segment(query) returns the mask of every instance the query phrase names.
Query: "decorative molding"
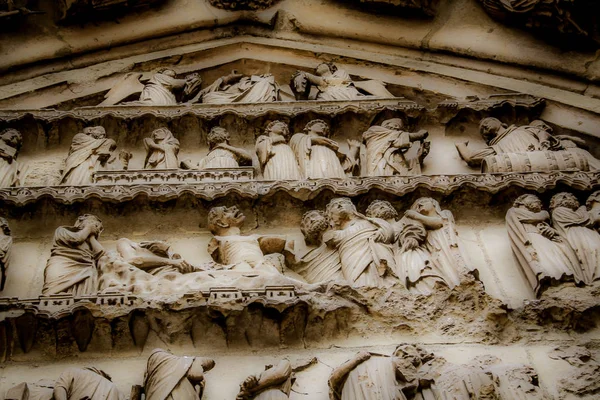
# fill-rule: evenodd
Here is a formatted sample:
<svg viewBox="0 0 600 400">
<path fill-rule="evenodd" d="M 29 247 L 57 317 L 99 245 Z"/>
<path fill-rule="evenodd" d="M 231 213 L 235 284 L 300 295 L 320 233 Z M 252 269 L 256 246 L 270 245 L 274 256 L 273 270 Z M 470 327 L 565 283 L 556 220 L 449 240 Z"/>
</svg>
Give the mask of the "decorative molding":
<svg viewBox="0 0 600 400">
<path fill-rule="evenodd" d="M 230 11 L 251 10 L 261 10 L 269 8 L 273 6 L 281 0 L 209 0 L 210 4 L 214 7 Z"/>
<path fill-rule="evenodd" d="M 302 200 L 311 199 L 328 190 L 340 196 L 356 196 L 375 189 L 399 196 L 421 189 L 427 189 L 433 192 L 448 194 L 463 187 L 467 187 L 494 194 L 514 186 L 532 191 L 541 192 L 553 189 L 559 185 L 565 185 L 577 190 L 594 190 L 600 187 L 600 172 L 563 172 L 559 171 L 549 173 L 462 174 L 378 177 L 359 177 L 344 179 L 322 179 L 299 181 L 240 181 L 201 183 L 181 185 L 176 183 L 150 184 L 74 186 L 20 187 L 0 189 L 0 201 L 18 206 L 35 202 L 45 197 L 49 197 L 60 203 L 71 204 L 93 198 L 115 203 L 129 201 L 139 196 L 145 196 L 153 200 L 166 201 L 188 194 L 209 201 L 234 193 L 247 198 L 259 198 L 283 191 L 295 198 Z"/>
<path fill-rule="evenodd" d="M 153 184 L 182 184 L 202 182 L 227 181 L 250 181 L 254 179 L 254 169 L 251 167 L 239 167 L 237 168 L 219 168 L 200 170 L 176 170 L 170 169 L 148 170 L 99 171 L 95 173 L 93 178 L 94 183 L 104 185 L 108 184 L 112 185 Z"/>
<path fill-rule="evenodd" d="M 442 123 L 447 123 L 458 114 L 461 110 L 471 110 L 477 112 L 489 112 L 500 109 L 504 107 L 508 107 L 515 110 L 522 109 L 536 114 L 540 114 L 545 106 L 545 100 L 540 98 L 525 94 L 517 93 L 511 94 L 502 94 L 492 95 L 481 98 L 477 96 L 470 96 L 463 100 L 446 100 L 438 104 L 436 109 L 438 117 Z"/>
</svg>

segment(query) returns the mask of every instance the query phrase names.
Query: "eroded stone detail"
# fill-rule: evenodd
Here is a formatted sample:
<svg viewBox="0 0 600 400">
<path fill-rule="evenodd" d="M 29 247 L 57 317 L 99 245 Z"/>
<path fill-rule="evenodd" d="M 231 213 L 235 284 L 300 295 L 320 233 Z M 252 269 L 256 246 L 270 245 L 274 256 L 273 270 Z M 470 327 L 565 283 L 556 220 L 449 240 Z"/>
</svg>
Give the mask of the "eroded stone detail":
<svg viewBox="0 0 600 400">
<path fill-rule="evenodd" d="M 588 349 L 582 346 L 562 346 L 554 349 L 548 356 L 553 359 L 561 359 L 569 363 L 572 367 L 567 376 L 563 378 L 557 383 L 562 396 L 566 397 L 572 395 L 583 397 L 596 394 L 600 391 L 600 364 L 597 360 L 597 356 Z"/>
<path fill-rule="evenodd" d="M 211 5 L 215 7 L 223 9 L 232 11 L 245 10 L 260 10 L 272 7 L 281 0 L 209 0 Z"/>
<path fill-rule="evenodd" d="M 240 390 L 235 400 L 284 400 L 289 398 L 293 381 L 293 372 L 291 363 L 287 360 L 283 360 L 274 366 L 267 366 L 264 372 L 257 376 L 255 375 L 249 376 L 240 386 Z"/>
<path fill-rule="evenodd" d="M 18 186 L 20 182 L 19 179 L 19 166 L 17 161 L 17 157 L 22 144 L 22 136 L 20 132 L 14 129 L 9 128 L 0 132 L 0 187 L 5 187 Z"/>
<path fill-rule="evenodd" d="M 153 131 L 151 137 L 144 139 L 144 143 L 147 153 L 143 168 L 150 169 L 175 169 L 179 167 L 178 156 L 180 146 L 179 142 L 167 128 L 160 128 Z"/>
</svg>

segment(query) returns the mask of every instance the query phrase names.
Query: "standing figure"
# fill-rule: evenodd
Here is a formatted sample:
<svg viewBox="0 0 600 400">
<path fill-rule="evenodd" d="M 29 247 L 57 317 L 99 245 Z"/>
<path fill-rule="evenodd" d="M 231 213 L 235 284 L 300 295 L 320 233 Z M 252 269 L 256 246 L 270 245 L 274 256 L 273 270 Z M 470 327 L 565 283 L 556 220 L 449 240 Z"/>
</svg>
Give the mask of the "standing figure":
<svg viewBox="0 0 600 400">
<path fill-rule="evenodd" d="M 299 166 L 293 151 L 287 143 L 290 136 L 289 128 L 283 121 L 273 121 L 265 128 L 265 134 L 258 137 L 256 144 L 256 153 L 258 157 L 262 171 L 263 179 L 268 180 L 300 180 L 302 177 Z"/>
<path fill-rule="evenodd" d="M 53 247 L 44 272 L 44 283 L 42 295 L 71 294 L 76 296 L 92 294 L 96 292 L 98 288 L 97 260 L 104 254 L 104 249 L 98 241 L 99 236 L 103 229 L 100 219 L 90 214 L 86 214 L 79 217 L 73 227 L 62 226 L 55 230 Z"/>
<path fill-rule="evenodd" d="M 550 207 L 553 226 L 557 231 L 568 243 L 575 252 L 580 263 L 583 276 L 583 282 L 591 285 L 593 281 L 600 279 L 600 234 L 593 229 L 593 223 L 590 212 L 584 206 L 580 206 L 579 202 L 573 194 L 564 192 L 553 196 L 551 200 Z"/>
<path fill-rule="evenodd" d="M 550 280 L 560 281 L 573 275 L 577 282 L 583 281 L 583 274 L 576 255 L 565 240 L 548 223 L 550 219 L 548 212 L 542 209 L 542 204 L 538 196 L 527 194 L 517 198 L 507 213 L 506 218 L 507 229 L 513 252 L 516 257 L 521 271 L 536 295 L 543 290 Z"/>
<path fill-rule="evenodd" d="M 240 386 L 240 390 L 235 400 L 288 400 L 293 382 L 293 372 L 291 364 L 288 360 L 281 360 L 277 366 L 269 366 L 258 376 L 253 375 L 247 378 Z"/>
<path fill-rule="evenodd" d="M 395 269 L 393 253 L 390 245 L 394 239 L 393 229 L 386 221 L 375 218 L 368 218 L 357 212 L 356 208 L 349 198 L 334 198 L 329 203 L 326 210 L 328 217 L 332 224 L 334 229 L 323 234 L 323 240 L 328 246 L 337 250 L 340 256 L 342 272 L 345 279 L 350 285 L 357 287 L 363 286 L 380 287 L 388 282 L 388 277 Z"/>
<path fill-rule="evenodd" d="M 413 175 L 420 175 L 422 163 L 429 152 L 430 142 L 425 142 L 429 132 L 424 130 L 414 133 L 403 131 L 403 121 L 399 118 L 382 121 L 381 126 L 372 126 L 363 133 L 363 141 L 366 147 L 366 154 L 365 173 L 370 176 Z"/>
<path fill-rule="evenodd" d="M 0 132 L 0 188 L 16 186 L 20 184 L 18 175 L 19 173 L 19 167 L 17 161 L 17 157 L 22 144 L 22 136 L 18 130 L 8 128 Z"/>
<path fill-rule="evenodd" d="M 7 273 L 10 263 L 11 250 L 13 241 L 10 228 L 6 219 L 0 217 L 0 274 L 1 272 L 0 281 L 0 291 L 4 290 L 5 285 L 7 277 Z"/>
<path fill-rule="evenodd" d="M 205 378 L 204 373 L 210 371 L 216 363 L 211 359 L 199 357 L 180 356 L 175 356 L 167 351 L 160 349 L 155 349 L 148 358 L 146 371 L 144 381 L 145 400 L 200 400 L 203 394 L 205 383 Z"/>
<path fill-rule="evenodd" d="M 590 214 L 591 222 L 592 222 L 592 226 L 596 231 L 600 233 L 600 191 L 596 191 L 589 196 L 586 202 L 586 206 Z"/>
<path fill-rule="evenodd" d="M 144 165 L 144 169 L 174 169 L 178 168 L 178 155 L 180 146 L 179 142 L 167 128 L 160 128 L 153 131 L 151 138 L 145 138 L 144 142 L 147 153 Z"/>
<path fill-rule="evenodd" d="M 226 129 L 219 127 L 213 127 L 207 135 L 207 139 L 209 146 L 209 152 L 205 158 L 201 160 L 197 167 L 193 167 L 189 161 L 181 162 L 181 167 L 185 169 L 192 169 L 196 168 L 201 170 L 215 168 L 237 168 L 241 166 L 245 166 L 252 165 L 252 156 L 246 150 L 229 145 L 230 139 L 230 135 Z"/>
<path fill-rule="evenodd" d="M 303 133 L 298 133 L 292 136 L 290 145 L 297 159 L 302 175 L 307 179 L 332 178 L 345 178 L 347 173 L 352 174 L 353 170 L 357 167 L 360 148 L 360 144 L 356 141 L 349 141 L 350 149 L 349 156 L 341 151 L 337 142 L 328 138 L 330 131 L 328 124 L 324 120 L 317 119 L 308 123 L 305 128 Z"/>
<path fill-rule="evenodd" d="M 321 63 L 316 67 L 314 75 L 303 71 L 298 71 L 293 75 L 292 80 L 291 87 L 295 94 L 297 100 L 308 99 L 312 84 L 318 87 L 318 91 L 316 95 L 316 100 L 323 100 L 327 101 L 336 100 L 358 100 L 366 96 L 357 89 L 357 86 L 366 93 L 375 96 L 385 98 L 391 98 L 395 96 L 388 91 L 383 82 L 373 80 L 358 82 L 354 82 L 348 73 L 344 70 L 338 68 L 334 63 Z"/>
<path fill-rule="evenodd" d="M 301 223 L 301 230 L 305 238 L 305 242 L 308 247 L 307 251 L 300 255 L 296 249 L 289 249 L 290 245 L 286 244 L 286 249 L 290 251 L 292 258 L 288 263 L 294 266 L 294 270 L 304 278 L 308 283 L 315 283 L 331 281 L 335 280 L 344 281 L 344 277 L 342 273 L 340 256 L 337 249 L 329 247 L 323 241 L 323 234 L 330 229 L 329 222 L 325 214 L 321 211 L 313 210 L 304 214 Z"/>
<path fill-rule="evenodd" d="M 55 383 L 53 394 L 53 400 L 79 400 L 83 399 L 96 400 L 121 400 L 123 397 L 118 390 L 116 385 L 112 381 L 110 376 L 103 371 L 99 369 L 91 367 L 85 368 L 70 368 L 63 372 Z"/>
<path fill-rule="evenodd" d="M 116 141 L 106 138 L 106 130 L 101 126 L 92 127 L 84 128 L 83 132 L 76 134 L 73 138 L 67 159 L 64 173 L 61 179 L 61 184 L 66 185 L 86 185 L 93 183 L 93 173 L 106 166 L 116 148 Z"/>
</svg>

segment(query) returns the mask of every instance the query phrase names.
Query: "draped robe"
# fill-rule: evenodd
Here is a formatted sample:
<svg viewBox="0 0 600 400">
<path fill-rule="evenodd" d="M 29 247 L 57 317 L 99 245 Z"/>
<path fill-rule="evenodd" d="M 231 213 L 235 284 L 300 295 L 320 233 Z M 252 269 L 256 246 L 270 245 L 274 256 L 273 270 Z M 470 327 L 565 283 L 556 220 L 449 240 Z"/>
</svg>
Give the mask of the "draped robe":
<svg viewBox="0 0 600 400">
<path fill-rule="evenodd" d="M 202 103 L 213 104 L 240 103 L 262 103 L 279 101 L 280 97 L 279 93 L 280 89 L 275 80 L 274 76 L 268 74 L 266 75 L 253 75 L 250 77 L 244 77 L 236 83 L 231 85 L 225 84 L 223 78 L 218 79 L 208 87 L 202 90 L 206 93 L 202 97 Z"/>
<path fill-rule="evenodd" d="M 336 152 L 329 147 L 318 144 L 311 144 L 311 135 L 300 133 L 293 135 L 290 141 L 290 146 L 296 156 L 302 175 L 308 179 L 331 178 L 338 178 L 342 179 L 346 177 L 345 169 L 350 168 L 352 163 L 346 158 L 343 166 Z"/>
<path fill-rule="evenodd" d="M 163 106 L 176 105 L 177 103 L 175 96 L 172 92 L 172 90 L 179 87 L 183 87 L 185 80 L 178 79 L 161 73 L 157 73 L 152 77 L 144 87 L 140 96 L 140 102 L 144 103 L 144 105 Z"/>
<path fill-rule="evenodd" d="M 144 168 L 149 169 L 174 169 L 178 168 L 178 161 L 177 157 L 180 145 L 178 140 L 170 134 L 158 143 L 154 142 L 160 149 L 155 149 L 151 148 L 145 143 L 148 153 L 145 161 Z M 150 138 L 145 140 L 151 140 Z"/>
<path fill-rule="evenodd" d="M 400 139 L 403 144 L 410 144 L 410 133 L 391 129 L 380 126 L 373 126 L 363 133 L 363 140 L 366 145 L 367 154 L 366 159 L 367 174 L 370 176 L 389 176 L 397 174 L 402 175 L 407 175 L 418 174 L 421 172 L 419 156 L 419 148 L 423 145 L 419 142 L 414 142 L 409 149 L 402 150 L 393 146 L 394 141 Z"/>
<path fill-rule="evenodd" d="M 340 400 L 406 400 L 406 398 L 398 386 L 396 378 L 395 365 L 393 358 L 373 356 L 369 359 L 356 366 L 353 370 L 348 373 L 347 377 L 342 389 Z"/>
<path fill-rule="evenodd" d="M 103 164 L 110 156 L 116 147 L 115 141 L 107 138 L 97 139 L 84 133 L 79 133 L 74 136 L 66 162 L 65 170 L 60 183 L 67 185 L 83 185 L 92 183 L 92 177 L 94 172 L 98 171 Z"/>
<path fill-rule="evenodd" d="M 79 400 L 83 399 L 96 400 L 119 400 L 121 397 L 115 384 L 104 377 L 93 368 L 70 368 L 61 374 L 55 384 L 55 388 L 62 388 L 66 391 L 68 400 Z"/>
<path fill-rule="evenodd" d="M 0 282 L 0 290 L 3 290 L 4 288 L 7 276 L 7 271 L 10 263 L 11 255 L 11 251 L 13 240 L 11 236 L 0 232 L 0 267 L 1 271 Z"/>
<path fill-rule="evenodd" d="M 239 164 L 236 155 L 228 149 L 221 148 L 217 146 L 210 151 L 205 158 L 201 160 L 198 166 L 199 169 L 224 168 L 238 168 Z"/>
<path fill-rule="evenodd" d="M 316 95 L 317 100 L 323 100 L 327 101 L 336 100 L 355 100 L 365 96 L 357 90 L 349 74 L 345 70 L 339 69 L 329 76 L 325 77 L 321 76 L 323 83 L 318 86 L 319 93 Z"/>
<path fill-rule="evenodd" d="M 537 294 L 540 288 L 540 281 L 546 278 L 559 280 L 564 276 L 575 275 L 576 281 L 582 281 L 583 278 L 576 255 L 567 243 L 559 236 L 560 241 L 548 239 L 539 232 L 538 224 L 545 224 L 549 219 L 549 212 L 543 211 L 536 213 L 520 207 L 513 207 L 507 212 L 506 219 L 507 230 L 512 249 L 516 257 L 521 271 L 528 281 L 531 288 Z"/>
<path fill-rule="evenodd" d="M 86 241 L 81 241 L 76 237 L 77 229 L 73 227 L 60 227 L 55 231 L 53 247 L 44 272 L 44 284 L 42 292 L 43 295 L 72 294 L 76 296 L 92 294 L 98 290 L 97 286 L 98 274 L 96 266 L 96 261 L 103 253 L 103 251 L 94 253 L 90 246 Z"/>
<path fill-rule="evenodd" d="M 295 271 L 303 277 L 308 283 L 315 283 L 336 280 L 344 280 L 341 267 L 341 261 L 337 250 L 330 248 L 323 242 L 321 245 L 310 250 L 302 256 Z"/>
<path fill-rule="evenodd" d="M 285 141 L 284 137 L 280 135 L 271 134 L 268 136 L 262 135 L 257 139 L 256 146 L 256 152 L 263 170 L 262 174 L 265 180 L 301 180 L 302 177 L 299 166 L 294 153 Z"/>
<path fill-rule="evenodd" d="M 14 186 L 18 184 L 18 164 L 16 158 L 17 150 L 9 145 L 3 140 L 0 139 L 0 188 L 5 187 L 9 187 Z"/>
<path fill-rule="evenodd" d="M 230 236 L 214 236 L 209 246 L 209 252 L 217 262 L 227 265 L 232 265 L 231 270 L 238 271 L 249 271 L 258 270 L 270 273 L 281 273 L 282 266 L 272 260 L 272 258 L 265 256 L 258 240 L 260 235 L 232 235 Z"/>
<path fill-rule="evenodd" d="M 581 206 L 578 210 L 575 211 L 566 207 L 557 207 L 552 212 L 552 219 L 554 228 L 560 233 L 574 250 L 581 265 L 583 277 L 583 281 L 587 284 L 591 284 L 595 279 L 600 279 L 600 234 L 592 229 L 592 223 L 590 215 L 585 206 Z"/>
<path fill-rule="evenodd" d="M 155 349 L 149 357 L 147 363 L 146 375 L 144 381 L 144 387 L 146 400 L 197 400 L 201 398 L 196 392 L 190 381 L 187 378 L 187 374 L 194 360 L 194 357 L 181 357 L 175 356 L 161 349 Z"/>
</svg>

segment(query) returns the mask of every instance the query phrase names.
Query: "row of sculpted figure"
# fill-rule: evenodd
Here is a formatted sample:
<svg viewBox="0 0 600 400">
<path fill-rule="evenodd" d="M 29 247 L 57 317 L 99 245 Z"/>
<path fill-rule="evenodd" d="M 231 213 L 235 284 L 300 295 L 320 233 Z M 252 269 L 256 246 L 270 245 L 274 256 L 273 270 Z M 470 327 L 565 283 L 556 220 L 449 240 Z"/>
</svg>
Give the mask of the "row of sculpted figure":
<svg viewBox="0 0 600 400">
<path fill-rule="evenodd" d="M 271 73 L 246 76 L 235 71 L 219 78 L 201 90 L 202 80 L 198 73 L 189 74 L 183 79 L 177 78 L 176 73 L 173 69 L 165 68 L 158 71 L 144 84 L 140 81 L 141 73 L 129 73 L 108 92 L 100 106 L 109 106 L 117 104 L 140 106 L 165 106 L 176 105 L 181 102 L 188 104 L 264 103 L 299 100 L 359 100 L 365 98 L 391 98 L 396 97 L 386 89 L 385 83 L 376 80 L 354 81 L 346 71 L 331 63 L 320 63 L 313 72 L 297 71 L 292 75 L 289 87 L 279 85 Z M 139 101 L 123 101 L 139 94 Z"/>
<path fill-rule="evenodd" d="M 543 399 L 543 392 L 539 386 L 537 374 L 533 368 L 522 364 L 507 364 L 493 356 L 480 356 L 466 364 L 456 365 L 416 345 L 399 345 L 392 355 L 379 354 L 362 351 L 332 371 L 328 381 L 330 400 L 417 400 L 440 399 L 468 400 L 475 399 L 522 400 Z M 215 361 L 208 358 L 189 356 L 177 356 L 161 349 L 155 349 L 148 358 L 143 386 L 132 392 L 131 400 L 141 400 L 142 392 L 147 400 L 202 400 L 207 380 L 217 379 L 206 374 L 215 367 Z M 23 383 L 8 390 L 6 400 L 78 400 L 82 399 L 99 400 L 120 400 L 124 398 L 109 375 L 96 368 L 71 368 L 62 373 L 52 387 Z M 236 400 L 287 400 L 301 372 L 319 360 L 313 359 L 293 364 L 286 358 L 273 365 L 267 365 L 264 371 L 259 374 L 250 376 L 241 383 Z"/>
<path fill-rule="evenodd" d="M 103 228 L 102 222 L 92 214 L 81 215 L 73 226 L 64 226 L 56 229 L 50 256 L 44 272 L 43 295 L 71 294 L 75 296 L 88 295 L 103 291 L 159 295 L 193 292 L 219 286 L 249 285 L 255 287 L 280 284 L 308 285 L 335 280 L 354 287 L 384 287 L 398 284 L 415 293 L 430 294 L 438 285 L 453 288 L 461 283 L 461 277 L 473 270 L 455 229 L 451 212 L 441 209 L 437 201 L 428 197 L 417 200 L 401 218 L 389 202 L 376 200 L 369 206 L 365 215 L 359 213 L 350 198 L 334 198 L 324 211 L 314 210 L 303 215 L 301 228 L 305 240 L 283 235 L 241 234 L 245 216 L 237 207 L 214 207 L 209 211 L 207 227 L 213 236 L 207 249 L 213 261 L 196 266 L 171 251 L 169 244 L 161 241 L 146 241 L 139 243 L 126 238 L 118 239 L 115 251 L 106 251 L 99 241 Z M 4 220 L 2 272 L 5 279 L 12 239 L 7 225 Z"/>
<path fill-rule="evenodd" d="M 506 224 L 511 245 L 521 270 L 533 290 L 537 294 L 556 282 L 573 279 L 578 285 L 590 285 L 595 281 L 600 280 L 600 191 L 596 191 L 588 197 L 586 205 L 581 205 L 573 194 L 564 192 L 553 196 L 549 205 L 550 213 L 543 209 L 542 201 L 536 196 L 531 194 L 523 195 L 516 199 L 506 216 Z"/>
</svg>

